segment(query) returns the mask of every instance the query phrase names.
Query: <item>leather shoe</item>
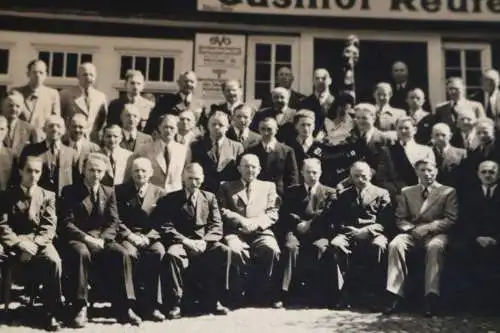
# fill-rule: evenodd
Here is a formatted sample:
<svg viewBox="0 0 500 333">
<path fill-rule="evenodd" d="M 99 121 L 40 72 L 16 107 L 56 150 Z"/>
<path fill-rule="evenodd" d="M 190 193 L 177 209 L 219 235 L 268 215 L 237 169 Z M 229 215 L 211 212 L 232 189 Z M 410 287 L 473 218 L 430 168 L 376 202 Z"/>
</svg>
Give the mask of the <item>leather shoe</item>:
<svg viewBox="0 0 500 333">
<path fill-rule="evenodd" d="M 395 313 L 399 310 L 400 304 L 400 297 L 396 295 L 392 294 L 388 297 L 389 299 L 387 305 L 384 309 L 383 312 L 385 315 L 389 315 Z"/>
<path fill-rule="evenodd" d="M 119 319 L 118 321 L 123 324 L 126 323 L 128 323 L 135 326 L 138 326 L 142 324 L 142 319 L 130 308 L 128 308 Z"/>
<path fill-rule="evenodd" d="M 168 313 L 168 318 L 172 320 L 173 319 L 177 319 L 181 318 L 181 310 L 179 306 L 174 306 Z"/>
<path fill-rule="evenodd" d="M 283 301 L 276 301 L 272 303 L 272 308 L 277 309 L 282 309 L 284 306 Z"/>
<path fill-rule="evenodd" d="M 425 305 L 424 316 L 427 317 L 432 317 L 436 315 L 438 311 L 438 306 L 439 296 L 434 294 L 430 294 L 425 297 Z"/>
<path fill-rule="evenodd" d="M 148 317 L 149 317 L 151 321 L 157 322 L 161 322 L 165 320 L 166 319 L 165 315 L 164 315 L 157 309 L 156 309 L 152 311 Z"/>
<path fill-rule="evenodd" d="M 47 331 L 56 331 L 60 330 L 61 327 L 59 322 L 57 320 L 53 315 L 48 315 L 46 323 L 45 328 Z"/>
<path fill-rule="evenodd" d="M 227 307 L 223 306 L 220 302 L 217 302 L 216 306 L 213 312 L 214 315 L 227 315 L 230 311 Z"/>
<path fill-rule="evenodd" d="M 87 309 L 87 306 L 82 306 L 78 311 L 73 320 L 73 326 L 76 328 L 84 328 L 88 321 Z"/>
</svg>

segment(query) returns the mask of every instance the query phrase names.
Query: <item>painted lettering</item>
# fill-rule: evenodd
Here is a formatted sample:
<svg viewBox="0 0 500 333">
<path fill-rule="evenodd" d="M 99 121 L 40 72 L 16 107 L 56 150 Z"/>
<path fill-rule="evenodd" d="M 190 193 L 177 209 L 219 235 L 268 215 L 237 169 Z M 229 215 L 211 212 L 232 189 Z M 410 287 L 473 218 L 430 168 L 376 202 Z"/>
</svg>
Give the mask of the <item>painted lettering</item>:
<svg viewBox="0 0 500 333">
<path fill-rule="evenodd" d="M 243 0 L 219 0 L 221 4 L 229 6 L 240 4 L 241 4 L 245 1 Z"/>
<path fill-rule="evenodd" d="M 335 0 L 337 7 L 344 10 L 349 10 L 353 8 L 356 3 L 356 0 Z"/>
<path fill-rule="evenodd" d="M 268 2 L 268 0 L 248 0 L 248 2 L 249 6 L 256 7 L 269 7 Z"/>
<path fill-rule="evenodd" d="M 417 8 L 415 7 L 414 0 L 392 0 L 390 10 L 393 11 L 401 11 L 405 10 L 412 11 L 417 11 Z M 406 6 L 405 7 L 403 10 L 402 6 Z"/>
<path fill-rule="evenodd" d="M 363 10 L 368 10 L 372 9 L 370 7 L 369 0 L 363 0 L 361 1 L 361 5 L 360 9 Z"/>
<path fill-rule="evenodd" d="M 289 8 L 292 4 L 292 0 L 273 0 L 272 4 L 276 7 L 279 8 L 286 9 L 284 8 Z"/>
<path fill-rule="evenodd" d="M 448 9 L 452 12 L 463 13 L 467 13 L 467 0 L 448 0 Z"/>
<path fill-rule="evenodd" d="M 438 12 L 441 8 L 441 0 L 421 0 L 422 2 L 422 9 L 426 11 L 426 12 L 433 13 Z"/>
<path fill-rule="evenodd" d="M 307 8 L 313 9 L 317 9 L 318 7 L 318 1 L 321 1 L 322 3 L 319 8 L 324 9 L 330 9 L 330 5 L 329 0 L 309 0 L 309 7 Z"/>
</svg>

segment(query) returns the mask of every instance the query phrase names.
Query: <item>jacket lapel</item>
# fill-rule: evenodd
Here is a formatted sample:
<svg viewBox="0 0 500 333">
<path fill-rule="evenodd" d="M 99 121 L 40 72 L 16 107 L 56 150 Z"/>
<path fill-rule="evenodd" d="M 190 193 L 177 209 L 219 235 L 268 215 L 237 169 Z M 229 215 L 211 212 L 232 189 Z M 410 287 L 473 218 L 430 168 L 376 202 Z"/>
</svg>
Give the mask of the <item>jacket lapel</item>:
<svg viewBox="0 0 500 333">
<path fill-rule="evenodd" d="M 159 145 L 159 143 L 156 150 L 156 154 L 155 158 L 160 168 L 166 176 L 167 170 L 167 166 L 164 154 L 164 149 L 158 149 L 163 145 Z"/>
<path fill-rule="evenodd" d="M 420 216 L 421 216 L 427 212 L 437 201 L 439 197 L 441 185 L 437 185 L 439 186 L 433 186 L 426 200 L 424 200 L 420 209 L 419 217 Z"/>
<path fill-rule="evenodd" d="M 239 188 L 236 189 L 236 196 L 240 198 L 246 205 L 249 203 L 249 199 L 246 192 L 245 187 L 244 187 L 242 182 L 241 181 L 237 183 L 239 184 Z"/>
<path fill-rule="evenodd" d="M 154 207 L 155 194 L 151 184 L 149 184 L 142 203 L 141 209 L 147 213 L 150 214 Z"/>
<path fill-rule="evenodd" d="M 33 191 L 29 207 L 29 211 L 28 213 L 31 221 L 35 222 L 38 224 L 40 222 L 38 217 L 38 213 L 40 210 L 41 206 L 43 202 L 43 195 L 42 190 L 38 187 L 36 187 Z"/>
<path fill-rule="evenodd" d="M 74 103 L 87 115 L 89 114 L 89 110 L 85 101 L 85 98 L 83 92 L 81 92 L 80 89 L 76 90 L 75 88 L 74 93 Z M 91 94 L 91 90 L 89 90 L 89 95 Z"/>
<path fill-rule="evenodd" d="M 99 188 L 99 204 L 98 202 L 99 212 L 102 214 L 104 212 L 105 204 L 107 197 L 102 186 L 102 184 Z"/>
<path fill-rule="evenodd" d="M 199 190 L 197 197 L 195 209 L 196 211 L 196 223 L 200 223 L 197 221 L 203 221 L 203 216 L 205 211 L 206 211 L 208 203 L 207 200 L 203 194 Z"/>
<path fill-rule="evenodd" d="M 90 215 L 92 212 L 92 202 L 90 193 L 86 186 L 85 187 L 84 185 L 83 190 L 85 196 L 82 202 L 83 205 L 86 209 L 88 214 Z"/>
</svg>

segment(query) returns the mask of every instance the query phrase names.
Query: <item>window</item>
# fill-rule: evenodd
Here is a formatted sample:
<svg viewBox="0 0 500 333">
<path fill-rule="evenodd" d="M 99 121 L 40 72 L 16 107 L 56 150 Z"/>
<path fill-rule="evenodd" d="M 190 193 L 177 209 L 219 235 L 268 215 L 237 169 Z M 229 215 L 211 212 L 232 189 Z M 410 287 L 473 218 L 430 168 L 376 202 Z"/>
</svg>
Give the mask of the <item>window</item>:
<svg viewBox="0 0 500 333">
<path fill-rule="evenodd" d="M 92 62 L 93 58 L 91 53 L 76 52 L 44 51 L 39 51 L 39 59 L 43 60 L 47 65 L 48 77 L 63 78 L 73 78 L 77 77 L 78 66 L 83 63 L 88 62 Z"/>
<path fill-rule="evenodd" d="M 173 57 L 147 56 L 140 56 L 122 55 L 120 65 L 120 80 L 124 80 L 127 70 L 132 69 L 138 70 L 143 73 L 146 82 L 174 82 L 175 80 L 174 70 L 175 60 Z"/>
<path fill-rule="evenodd" d="M 466 96 L 471 99 L 484 103 L 485 95 L 481 88 L 481 80 L 482 72 L 491 66 L 491 55 L 489 45 L 473 44 L 444 44 L 444 64 L 445 78 L 454 77 L 460 77 L 464 80 L 466 87 Z"/>
<path fill-rule="evenodd" d="M 9 64 L 9 53 L 10 53 L 8 49 L 0 49 L 0 75 L 6 75 L 8 74 Z"/>
<path fill-rule="evenodd" d="M 282 67 L 287 67 L 291 68 L 295 78 L 293 85 L 294 89 L 297 89 L 297 85 L 300 81 L 299 76 L 299 46 L 298 39 L 291 37 L 250 36 L 248 40 L 247 77 L 246 88 L 247 86 L 246 96 L 247 101 L 254 99 L 262 99 L 267 97 L 272 89 L 276 86 L 276 73 Z"/>
</svg>

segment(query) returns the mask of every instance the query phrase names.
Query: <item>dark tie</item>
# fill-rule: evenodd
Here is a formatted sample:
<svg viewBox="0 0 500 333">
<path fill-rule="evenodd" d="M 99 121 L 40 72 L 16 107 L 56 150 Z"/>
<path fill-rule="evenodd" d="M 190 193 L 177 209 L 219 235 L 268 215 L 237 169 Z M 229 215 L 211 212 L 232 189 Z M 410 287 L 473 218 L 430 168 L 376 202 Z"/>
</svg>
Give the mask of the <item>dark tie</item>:
<svg viewBox="0 0 500 333">
<path fill-rule="evenodd" d="M 187 107 L 185 108 L 189 108 L 190 104 L 188 97 L 189 96 L 185 96 L 183 101 L 185 106 Z"/>
<path fill-rule="evenodd" d="M 113 178 L 115 173 L 116 162 L 114 158 L 113 159 L 113 154 L 110 154 L 109 157 L 110 162 L 113 174 Z"/>
<path fill-rule="evenodd" d="M 170 153 L 168 147 L 165 147 L 164 156 L 167 168 L 168 168 L 168 166 L 170 162 Z"/>
<path fill-rule="evenodd" d="M 246 184 L 246 191 L 247 197 L 249 200 L 252 192 L 251 187 L 251 185 L 248 181 Z"/>
<path fill-rule="evenodd" d="M 219 147 L 218 142 L 215 142 L 213 149 L 214 147 L 214 153 L 217 164 L 220 158 L 220 151 Z"/>
<path fill-rule="evenodd" d="M 439 170 L 440 169 L 444 160 L 443 151 L 444 150 L 437 148 L 439 147 L 435 147 L 434 150 L 435 155 L 436 159 L 436 163 Z"/>
<path fill-rule="evenodd" d="M 493 196 L 493 188 L 490 184 L 488 187 L 487 185 L 486 195 L 486 199 L 488 199 L 488 200 L 492 198 Z"/>
<path fill-rule="evenodd" d="M 487 117 L 494 118 L 494 116 L 492 106 L 490 100 L 491 102 L 491 94 L 488 94 L 486 101 L 487 106 L 485 112 L 486 110 L 486 113 Z"/>
<path fill-rule="evenodd" d="M 429 192 L 429 191 L 427 187 L 425 187 L 422 192 L 422 196 L 423 200 L 426 200 L 428 198 Z"/>
<path fill-rule="evenodd" d="M 89 91 L 87 88 L 84 92 L 84 95 L 85 103 L 88 111 L 90 108 L 90 102 Z"/>
</svg>

